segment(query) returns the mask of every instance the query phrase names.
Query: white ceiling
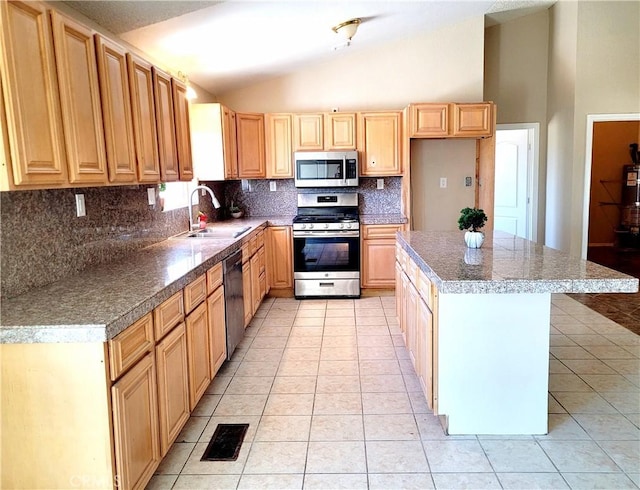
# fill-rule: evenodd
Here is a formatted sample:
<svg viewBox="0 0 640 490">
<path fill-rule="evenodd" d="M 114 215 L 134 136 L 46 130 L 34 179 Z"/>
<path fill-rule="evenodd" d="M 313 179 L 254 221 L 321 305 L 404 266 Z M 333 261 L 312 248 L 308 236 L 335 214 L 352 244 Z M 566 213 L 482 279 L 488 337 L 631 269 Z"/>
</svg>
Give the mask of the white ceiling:
<svg viewBox="0 0 640 490">
<path fill-rule="evenodd" d="M 188 75 L 189 79 L 213 94 L 218 95 L 232 89 L 291 72 L 309 65 L 365 49 L 374 49 L 376 45 L 401 38 L 436 30 L 448 25 L 474 17 L 485 16 L 486 24 L 490 25 L 551 7 L 555 0 L 496 0 L 346 1 L 319 0 L 257 1 L 233 0 L 226 1 L 66 1 L 67 4 L 165 65 Z M 330 28 L 355 16 L 363 20 L 349 48 L 333 49 L 345 42 Z"/>
</svg>

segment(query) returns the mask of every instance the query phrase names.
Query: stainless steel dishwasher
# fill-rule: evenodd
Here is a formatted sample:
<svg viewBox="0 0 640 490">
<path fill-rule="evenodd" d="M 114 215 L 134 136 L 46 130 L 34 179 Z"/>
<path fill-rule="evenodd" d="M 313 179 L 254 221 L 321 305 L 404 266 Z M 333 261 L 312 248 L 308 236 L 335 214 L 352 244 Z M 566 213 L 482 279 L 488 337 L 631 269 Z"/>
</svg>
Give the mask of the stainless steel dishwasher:
<svg viewBox="0 0 640 490">
<path fill-rule="evenodd" d="M 242 264 L 242 251 L 238 250 L 223 260 L 223 276 L 226 326 L 227 360 L 230 360 L 235 349 L 244 336 L 244 312 L 243 289 Z"/>
</svg>

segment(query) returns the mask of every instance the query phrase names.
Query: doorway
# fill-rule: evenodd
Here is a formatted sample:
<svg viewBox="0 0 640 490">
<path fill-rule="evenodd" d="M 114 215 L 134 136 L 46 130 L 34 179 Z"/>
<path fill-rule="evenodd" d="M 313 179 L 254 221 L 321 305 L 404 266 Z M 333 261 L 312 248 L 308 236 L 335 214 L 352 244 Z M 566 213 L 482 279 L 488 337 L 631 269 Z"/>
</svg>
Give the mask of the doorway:
<svg viewBox="0 0 640 490">
<path fill-rule="evenodd" d="M 537 242 L 537 206 L 538 172 L 539 123 L 523 123 L 521 124 L 499 124 L 496 128 L 495 185 L 494 210 L 494 229 L 507 232 L 514 235 Z"/>
</svg>

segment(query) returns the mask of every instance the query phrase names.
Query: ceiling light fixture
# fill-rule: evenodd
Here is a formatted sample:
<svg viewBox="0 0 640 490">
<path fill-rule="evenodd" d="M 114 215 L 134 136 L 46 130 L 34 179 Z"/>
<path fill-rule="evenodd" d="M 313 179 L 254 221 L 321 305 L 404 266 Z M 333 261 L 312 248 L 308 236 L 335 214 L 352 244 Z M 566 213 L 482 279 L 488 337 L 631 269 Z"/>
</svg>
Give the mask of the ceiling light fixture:
<svg viewBox="0 0 640 490">
<path fill-rule="evenodd" d="M 354 18 L 341 23 L 331 28 L 335 33 L 339 34 L 345 38 L 346 44 L 348 46 L 351 40 L 356 33 L 359 26 L 361 22 L 361 18 Z"/>
</svg>

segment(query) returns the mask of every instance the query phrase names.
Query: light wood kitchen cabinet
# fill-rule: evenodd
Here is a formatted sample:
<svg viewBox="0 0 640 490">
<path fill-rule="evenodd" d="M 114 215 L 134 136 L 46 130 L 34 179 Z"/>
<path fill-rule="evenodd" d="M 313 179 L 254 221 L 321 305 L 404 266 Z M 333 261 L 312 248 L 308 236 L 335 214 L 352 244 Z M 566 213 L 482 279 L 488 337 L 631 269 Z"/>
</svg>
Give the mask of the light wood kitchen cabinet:
<svg viewBox="0 0 640 490">
<path fill-rule="evenodd" d="M 158 391 L 158 403 L 157 408 L 160 430 L 160 446 L 162 458 L 167 453 L 171 445 L 176 439 L 182 428 L 189 418 L 190 408 L 188 361 L 187 340 L 185 323 L 181 322 L 173 330 L 156 345 L 155 349 Z"/>
<path fill-rule="evenodd" d="M 423 103 L 421 104 L 411 104 L 409 114 L 410 122 L 409 137 L 414 138 L 425 138 L 432 137 L 439 138 L 448 136 L 450 131 L 449 118 L 449 103 Z"/>
<path fill-rule="evenodd" d="M 237 158 L 238 164 L 238 177 L 242 179 L 246 178 L 248 179 L 265 178 L 266 173 L 265 158 L 265 146 L 264 115 L 255 113 L 236 113 Z"/>
<path fill-rule="evenodd" d="M 236 135 L 236 120 L 235 112 L 219 103 L 209 103 L 207 104 L 191 104 L 189 111 L 193 164 L 195 176 L 200 180 L 209 180 L 218 181 L 227 179 L 238 179 L 238 169 Z"/>
<path fill-rule="evenodd" d="M 172 182 L 178 180 L 179 176 L 178 163 L 178 152 L 176 144 L 176 135 L 175 116 L 173 110 L 173 98 L 171 94 L 171 76 L 154 66 L 151 70 L 153 81 L 153 89 L 154 103 L 156 114 L 156 130 L 158 137 L 158 159 L 160 166 L 160 178 L 164 182 Z"/>
<path fill-rule="evenodd" d="M 226 359 L 227 354 L 226 341 L 224 290 L 224 286 L 220 285 L 207 299 L 207 308 L 209 328 L 210 350 L 210 375 L 212 380 Z"/>
<path fill-rule="evenodd" d="M 185 313 L 188 314 L 192 312 L 195 308 L 205 300 L 208 294 L 207 289 L 206 274 L 203 274 L 184 287 L 184 297 Z"/>
<path fill-rule="evenodd" d="M 292 156 L 293 152 L 292 139 L 292 114 L 265 114 L 265 139 L 266 161 L 266 177 L 270 179 L 277 178 L 293 178 L 294 174 Z"/>
<path fill-rule="evenodd" d="M 63 128 L 66 147 L 70 184 L 106 184 L 108 180 L 102 111 L 100 97 L 94 36 L 94 32 L 78 23 L 55 11 L 51 11 L 51 17 L 62 113 Z"/>
<path fill-rule="evenodd" d="M 385 111 L 383 112 L 361 112 L 358 116 L 358 147 L 361 151 L 360 176 L 390 176 L 402 174 L 402 111 Z"/>
<path fill-rule="evenodd" d="M 270 226 L 266 228 L 266 265 L 268 289 L 293 289 L 293 247 L 292 226 Z"/>
<path fill-rule="evenodd" d="M 251 267 L 251 263 L 249 259 L 242 263 L 243 289 L 243 296 L 244 318 L 244 325 L 246 329 L 253 316 L 252 311 L 253 306 L 251 280 L 252 280 Z"/>
<path fill-rule="evenodd" d="M 328 113 L 324 115 L 324 149 L 329 151 L 356 150 L 356 113 L 338 113 Z"/>
<path fill-rule="evenodd" d="M 154 92 L 154 105 L 155 105 L 159 163 L 160 169 L 160 177 L 163 182 L 177 181 L 179 178 L 178 157 L 176 137 L 176 130 L 173 99 L 171 85 L 171 76 L 155 67 L 152 67 L 152 72 Z"/>
<path fill-rule="evenodd" d="M 151 313 L 148 313 L 115 337 L 115 338 L 108 341 L 109 351 L 109 360 L 111 379 L 113 382 L 117 379 L 147 353 L 152 352 L 155 344 L 153 330 L 153 318 Z"/>
<path fill-rule="evenodd" d="M 35 187 L 44 188 L 68 185 L 67 155 L 65 147 L 51 27 L 45 5 L 38 2 L 2 1 L 0 5 L 1 40 L 0 50 L 2 50 L 0 80 L 4 98 L 0 103 L 4 113 L 2 143 L 7 174 L 2 176 L 0 190 Z"/>
<path fill-rule="evenodd" d="M 404 225 L 392 225 L 363 225 L 361 231 L 362 240 L 361 253 L 361 288 L 393 288 L 395 285 L 395 276 L 396 232 L 404 230 Z"/>
<path fill-rule="evenodd" d="M 119 486 L 123 488 L 143 488 L 151 477 L 160 460 L 160 448 L 156 370 L 154 353 L 146 356 L 112 386 L 113 420 L 116 464 Z"/>
<path fill-rule="evenodd" d="M 420 297 L 418 301 L 418 306 L 416 328 L 417 328 L 416 341 L 416 360 L 415 369 L 427 401 L 428 407 L 433 411 L 433 315 L 426 302 Z"/>
<path fill-rule="evenodd" d="M 259 307 L 263 297 L 260 296 L 260 276 L 259 257 L 256 252 L 250 259 L 251 281 L 251 296 L 252 302 L 251 307 L 251 311 L 252 317 Z"/>
<path fill-rule="evenodd" d="M 293 151 L 306 151 L 323 150 L 324 146 L 324 139 L 323 132 L 324 128 L 323 121 L 323 114 L 295 114 L 293 121 L 293 132 L 294 138 Z"/>
<path fill-rule="evenodd" d="M 147 62 L 127 52 L 127 58 L 132 105 L 133 122 L 138 174 L 138 181 L 142 183 L 156 183 L 160 181 L 160 169 L 158 155 L 158 140 L 157 136 L 155 104 L 153 87 L 152 66 Z"/>
<path fill-rule="evenodd" d="M 177 292 L 154 309 L 154 328 L 156 341 L 160 340 L 165 335 L 176 325 L 184 320 L 185 312 L 183 290 Z"/>
<path fill-rule="evenodd" d="M 492 103 L 463 103 L 463 104 L 453 104 L 453 136 L 476 137 L 485 137 L 493 135 L 493 128 Z"/>
<path fill-rule="evenodd" d="M 191 133 L 189 115 L 190 105 L 187 96 L 187 89 L 186 85 L 173 77 L 171 81 L 172 99 L 174 105 L 175 127 L 175 133 L 177 148 L 179 175 L 180 181 L 192 181 L 194 177 L 191 142 Z"/>
<path fill-rule="evenodd" d="M 187 352 L 189 380 L 189 390 L 190 410 L 193 410 L 206 390 L 211 380 L 210 374 L 209 325 L 207 317 L 207 305 L 203 302 L 189 314 L 186 318 Z"/>
<path fill-rule="evenodd" d="M 137 183 L 136 159 L 133 129 L 131 98 L 126 59 L 126 51 L 120 46 L 96 33 L 95 37 L 103 116 L 107 163 L 109 181 L 113 183 Z"/>
</svg>

